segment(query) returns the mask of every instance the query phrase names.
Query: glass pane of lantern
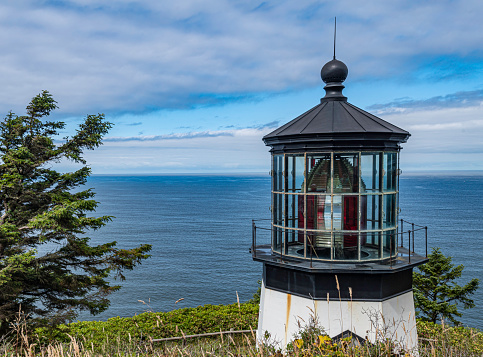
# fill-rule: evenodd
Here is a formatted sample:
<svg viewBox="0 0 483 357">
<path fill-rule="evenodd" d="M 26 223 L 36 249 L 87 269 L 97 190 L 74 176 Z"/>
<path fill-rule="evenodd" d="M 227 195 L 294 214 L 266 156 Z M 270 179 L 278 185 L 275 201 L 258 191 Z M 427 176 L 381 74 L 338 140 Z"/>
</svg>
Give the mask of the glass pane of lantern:
<svg viewBox="0 0 483 357">
<path fill-rule="evenodd" d="M 342 196 L 340 195 L 334 195 L 333 198 L 332 206 L 333 218 L 333 230 L 341 230 L 342 228 Z M 330 204 L 330 202 L 327 203 Z"/>
<path fill-rule="evenodd" d="M 368 232 L 364 233 L 361 233 L 361 260 L 367 260 L 380 259 L 381 245 L 380 232 Z"/>
<path fill-rule="evenodd" d="M 345 233 L 339 232 L 334 234 L 334 259 L 339 260 L 358 260 L 358 251 L 357 247 L 358 237 L 358 232 L 350 233 Z"/>
<path fill-rule="evenodd" d="M 283 198 L 283 194 L 273 194 L 272 217 L 273 215 L 273 225 L 283 225 L 283 204 L 284 206 Z M 281 243 L 283 238 L 282 233 L 283 228 L 279 227 L 272 226 L 272 249 L 275 251 L 280 252 Z"/>
<path fill-rule="evenodd" d="M 367 195 L 361 196 L 361 223 L 360 230 L 376 230 L 381 228 L 380 220 L 380 207 L 381 195 Z"/>
<path fill-rule="evenodd" d="M 293 205 L 296 205 L 295 218 L 293 222 L 294 227 L 300 229 L 296 233 L 296 239 L 300 244 L 304 244 L 305 238 L 303 230 L 305 226 L 305 214 L 304 207 L 305 209 L 304 201 L 305 195 L 293 195 L 295 201 L 297 202 L 293 202 Z M 298 251 L 298 254 L 304 255 L 303 249 L 302 251 Z"/>
<path fill-rule="evenodd" d="M 278 208 L 277 195 L 273 193 L 272 194 L 272 203 L 271 207 L 272 223 L 276 225 L 277 223 L 278 225 L 277 219 L 277 215 L 276 213 Z"/>
<path fill-rule="evenodd" d="M 395 210 L 396 200 L 396 194 L 388 194 L 383 196 L 384 205 L 383 224 L 383 228 L 390 228 L 395 227 L 396 221 L 396 214 Z"/>
<path fill-rule="evenodd" d="M 306 205 L 307 219 L 306 223 L 307 233 L 307 258 L 312 254 L 313 259 L 330 259 L 331 235 L 331 203 L 330 196 L 322 195 L 306 195 Z"/>
<path fill-rule="evenodd" d="M 326 155 L 307 156 L 307 161 L 306 188 L 307 192 L 312 192 L 323 193 L 330 192 L 329 188 L 330 186 L 330 155 L 328 154 Z"/>
<path fill-rule="evenodd" d="M 359 190 L 359 167 L 358 163 L 359 159 L 359 154 L 335 154 L 334 157 L 333 180 L 333 193 L 357 193 Z"/>
<path fill-rule="evenodd" d="M 359 196 L 342 196 L 343 210 L 343 215 L 342 230 L 358 230 L 358 226 L 359 204 Z"/>
<path fill-rule="evenodd" d="M 304 256 L 304 240 L 303 236 L 304 232 L 301 230 L 288 229 L 290 230 L 287 230 L 287 245 L 286 254 L 292 256 L 294 256 L 300 258 Z"/>
<path fill-rule="evenodd" d="M 318 232 L 313 232 L 312 237 L 313 241 L 313 245 L 315 249 L 317 256 L 319 257 L 323 256 L 325 260 L 326 259 L 330 259 L 330 249 L 332 244 L 332 240 L 330 231 L 320 232 L 322 231 L 316 231 Z"/>
<path fill-rule="evenodd" d="M 303 206 L 303 196 L 301 195 L 287 195 L 286 198 L 288 202 L 287 222 L 287 226 L 293 228 L 299 228 L 299 224 L 298 220 L 299 214 L 299 202 L 300 200 Z"/>
<path fill-rule="evenodd" d="M 330 196 L 320 195 L 306 195 L 306 213 L 305 217 L 306 221 L 306 229 L 311 230 L 331 230 L 330 200 Z M 300 215 L 299 220 L 300 222 Z"/>
<path fill-rule="evenodd" d="M 297 243 L 298 239 L 297 231 L 289 229 L 290 230 L 286 230 L 287 237 L 287 241 L 289 246 L 289 250 L 290 250 L 290 246 L 292 246 Z"/>
<path fill-rule="evenodd" d="M 297 228 L 304 229 L 305 227 L 305 209 L 304 200 L 305 196 L 303 195 L 298 195 L 294 196 L 297 201 L 296 206 L 297 206 L 296 215 L 296 224 L 294 224 L 294 227 L 299 227 Z"/>
<path fill-rule="evenodd" d="M 334 229 L 340 229 L 340 227 L 345 231 L 354 231 L 353 233 L 349 232 L 339 233 L 334 233 L 334 255 L 335 259 L 358 259 L 358 232 L 357 234 L 358 226 L 359 200 L 359 196 L 334 196 Z M 342 211 L 340 217 L 340 222 L 339 224 L 338 213 L 339 207 L 342 207 Z M 341 203 L 340 205 L 335 203 L 340 199 Z"/>
<path fill-rule="evenodd" d="M 287 176 L 288 186 L 285 192 L 303 192 L 304 174 L 304 155 L 286 155 L 287 165 Z"/>
<path fill-rule="evenodd" d="M 386 258 L 395 255 L 396 249 L 396 230 L 389 230 L 391 231 L 387 231 L 383 232 L 383 257 Z"/>
<path fill-rule="evenodd" d="M 273 222 L 276 225 L 282 225 L 283 223 L 283 208 L 284 210 L 283 194 L 273 194 L 273 204 L 272 208 Z"/>
<path fill-rule="evenodd" d="M 298 253 L 300 255 L 304 256 L 304 249 L 305 235 L 303 230 L 297 230 L 297 239 L 298 243 L 302 246 L 301 249 L 303 250 L 299 250 Z"/>
<path fill-rule="evenodd" d="M 307 231 L 307 253 L 306 257 L 314 259 L 327 259 L 325 260 L 331 259 L 331 233 L 329 232 L 311 231 Z"/>
<path fill-rule="evenodd" d="M 384 170 L 383 183 L 383 191 L 396 191 L 397 181 L 397 153 L 385 153 L 384 156 L 383 166 Z"/>
<path fill-rule="evenodd" d="M 273 158 L 273 191 L 279 192 L 283 191 L 283 155 L 274 155 Z"/>
<path fill-rule="evenodd" d="M 338 232 L 340 233 L 334 233 L 333 249 L 334 259 L 341 260 L 339 259 L 344 259 L 343 242 L 343 233 Z"/>
<path fill-rule="evenodd" d="M 361 192 L 376 192 L 380 190 L 380 167 L 380 153 L 362 153 L 361 158 Z"/>
<path fill-rule="evenodd" d="M 282 235 L 283 229 L 279 227 L 272 227 L 272 250 L 276 252 L 280 252 L 281 245 L 282 239 Z"/>
<path fill-rule="evenodd" d="M 313 231 L 307 231 L 306 234 L 308 254 L 309 254 L 309 250 L 312 250 L 312 255 L 314 252 L 315 247 L 315 243 L 316 233 Z"/>
</svg>

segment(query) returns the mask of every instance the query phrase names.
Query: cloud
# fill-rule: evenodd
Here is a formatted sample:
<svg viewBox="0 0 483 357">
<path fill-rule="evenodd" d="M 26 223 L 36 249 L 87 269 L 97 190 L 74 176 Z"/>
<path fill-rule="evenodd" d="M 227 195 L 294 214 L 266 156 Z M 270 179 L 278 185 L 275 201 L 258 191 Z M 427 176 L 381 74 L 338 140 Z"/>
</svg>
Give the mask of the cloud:
<svg viewBox="0 0 483 357">
<path fill-rule="evenodd" d="M 234 129 L 238 130 L 243 129 L 254 129 L 259 130 L 270 129 L 274 129 L 278 127 L 280 121 L 277 120 L 262 124 L 258 124 L 247 126 L 243 128 L 239 126 L 232 125 L 228 125 L 219 127 L 221 129 Z"/>
<path fill-rule="evenodd" d="M 206 133 L 172 134 L 168 136 L 111 138 L 106 138 L 104 145 L 93 151 L 86 152 L 85 156 L 94 174 L 101 174 L 108 173 L 112 174 L 147 173 L 189 173 L 268 172 L 270 168 L 270 157 L 269 148 L 264 145 L 262 138 L 271 129 L 260 129 L 246 128 L 237 130 Z M 65 171 L 72 170 L 75 165 L 64 162 L 59 169 Z"/>
<path fill-rule="evenodd" d="M 473 130 L 483 128 L 483 120 L 467 120 L 469 121 L 462 122 L 440 123 L 412 125 L 411 129 L 415 130 L 424 131 L 434 131 L 453 130 L 462 129 Z"/>
<path fill-rule="evenodd" d="M 262 129 L 274 129 L 278 127 L 279 126 L 279 122 L 280 121 L 276 120 L 268 123 L 256 125 L 250 127 L 248 128 L 253 128 L 261 130 Z"/>
<path fill-rule="evenodd" d="M 175 134 L 161 135 L 146 135 L 142 136 L 120 137 L 107 137 L 103 140 L 106 142 L 112 142 L 135 141 L 148 141 L 171 140 L 181 140 L 197 138 L 215 137 L 224 136 L 233 136 L 233 133 L 228 131 L 204 131 L 202 132 L 174 133 Z"/>
<path fill-rule="evenodd" d="M 401 1 L 374 1 L 362 7 L 354 0 L 331 2 L 304 0 L 294 2 L 210 0 L 202 1 L 186 0 L 173 2 L 152 0 L 41 1 L 26 0 L 0 3 L 0 42 L 2 49 L 0 72 L 3 86 L 0 90 L 0 108 L 5 112 L 11 109 L 18 113 L 32 96 L 47 88 L 60 103 L 62 113 L 78 115 L 94 112 L 118 113 L 151 111 L 162 108 L 186 108 L 230 102 L 254 100 L 259 93 L 281 92 L 318 86 L 322 84 L 315 74 L 330 57 L 332 46 L 332 17 L 339 14 L 337 56 L 349 64 L 351 80 L 359 80 L 391 77 L 408 80 L 421 80 L 429 70 L 433 78 L 448 78 L 462 72 L 462 80 L 475 75 L 473 71 L 464 72 L 447 64 L 467 60 L 481 64 L 483 54 L 480 15 L 483 11 L 483 2 L 474 0 L 466 0 L 413 3 Z"/>
<path fill-rule="evenodd" d="M 421 100 L 416 100 L 409 98 L 401 98 L 389 103 L 379 104 L 374 104 L 367 107 L 367 109 L 379 115 L 384 114 L 400 113 L 421 110 L 430 110 L 444 108 L 457 108 L 479 106 L 483 101 L 483 90 L 476 90 L 474 91 L 462 91 L 442 96 L 437 96 Z"/>
<path fill-rule="evenodd" d="M 404 170 L 483 170 L 483 163 L 481 159 L 483 152 L 483 105 L 467 107 L 442 108 L 434 110 L 423 110 L 415 109 L 410 111 L 390 114 L 381 118 L 409 131 L 411 135 L 407 143 L 402 144 L 401 159 L 401 164 Z"/>
<path fill-rule="evenodd" d="M 124 125 L 131 126 L 139 126 L 143 124 L 142 122 L 133 122 L 135 123 L 130 123 Z"/>
<path fill-rule="evenodd" d="M 174 133 L 163 135 L 149 135 L 127 136 L 109 136 L 104 138 L 104 142 L 117 142 L 140 141 L 146 142 L 149 141 L 153 142 L 157 141 L 174 140 L 186 140 L 202 138 L 228 137 L 252 135 L 262 135 L 262 133 L 267 133 L 272 129 L 278 126 L 278 121 L 273 121 L 268 123 L 255 125 L 244 128 L 236 128 L 232 126 L 225 128 L 229 130 L 201 131 L 194 131 L 188 132 Z"/>
</svg>

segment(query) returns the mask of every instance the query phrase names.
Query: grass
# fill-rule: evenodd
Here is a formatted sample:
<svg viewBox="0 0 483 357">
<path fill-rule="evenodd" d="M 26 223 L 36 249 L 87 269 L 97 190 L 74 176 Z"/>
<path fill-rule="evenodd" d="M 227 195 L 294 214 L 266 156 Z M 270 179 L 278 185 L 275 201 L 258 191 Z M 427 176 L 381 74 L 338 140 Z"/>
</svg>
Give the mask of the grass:
<svg viewBox="0 0 483 357">
<path fill-rule="evenodd" d="M 477 329 L 458 326 L 441 325 L 428 322 L 418 321 L 417 327 L 420 344 L 419 348 L 421 355 L 428 356 L 483 356 L 483 333 Z"/>
<path fill-rule="evenodd" d="M 50 356 L 54 357 L 73 356 L 190 356 L 295 356 L 393 356 L 394 346 L 390 341 L 383 341 L 374 345 L 367 343 L 362 346 L 353 344 L 350 339 L 334 341 L 323 335 L 322 330 L 315 327 L 305 328 L 296 336 L 285 352 L 278 351 L 268 336 L 264 341 L 257 343 L 254 333 L 197 338 L 171 342 L 151 342 L 154 339 L 203 333 L 236 330 L 255 330 L 257 323 L 258 304 L 239 304 L 215 306 L 211 305 L 176 310 L 163 313 L 145 313 L 129 318 L 113 318 L 106 321 L 80 322 L 59 326 L 57 330 L 38 329 L 28 332 L 26 322 L 20 318 L 15 324 L 14 335 L 0 345 L 0 356 Z M 420 339 L 418 356 L 483 356 L 483 332 L 469 328 L 445 326 L 419 321 L 417 326 Z"/>
<path fill-rule="evenodd" d="M 258 305 L 254 304 L 234 304 L 228 305 L 207 305 L 194 308 L 186 308 L 165 312 L 148 312 L 129 318 L 114 317 L 104 321 L 82 321 L 65 325 L 61 325 L 55 330 L 44 328 L 35 330 L 40 345 L 51 343 L 69 343 L 72 338 L 95 351 L 102 352 L 106 349 L 110 341 L 117 345 L 127 342 L 129 344 L 144 344 L 152 339 L 158 339 L 170 337 L 232 330 L 245 330 L 256 329 L 258 317 Z"/>
</svg>

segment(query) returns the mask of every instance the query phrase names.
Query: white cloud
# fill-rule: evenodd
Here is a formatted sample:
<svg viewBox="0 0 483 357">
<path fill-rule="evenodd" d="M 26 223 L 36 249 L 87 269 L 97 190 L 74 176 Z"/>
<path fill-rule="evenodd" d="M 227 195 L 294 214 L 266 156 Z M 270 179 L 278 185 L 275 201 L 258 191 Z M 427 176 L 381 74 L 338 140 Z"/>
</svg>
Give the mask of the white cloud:
<svg viewBox="0 0 483 357">
<path fill-rule="evenodd" d="M 483 127 L 483 120 L 469 120 L 464 122 L 456 122 L 440 124 L 436 123 L 437 124 L 426 124 L 414 125 L 410 126 L 410 130 L 423 131 L 440 131 L 460 129 L 475 130 Z"/>
<path fill-rule="evenodd" d="M 217 137 L 222 136 L 233 136 L 233 131 L 205 131 L 201 132 L 175 133 L 174 134 L 162 135 L 144 135 L 125 137 L 106 137 L 103 142 L 121 142 L 144 141 L 150 141 L 177 140 L 189 139 L 198 138 Z"/>
<path fill-rule="evenodd" d="M 476 90 L 472 91 L 462 91 L 454 93 L 416 100 L 408 97 L 404 98 L 401 98 L 389 103 L 377 104 L 370 105 L 367 109 L 378 115 L 384 115 L 394 113 L 407 113 L 416 110 L 438 110 L 444 108 L 459 108 L 479 106 L 483 105 L 483 90 Z"/>
<path fill-rule="evenodd" d="M 104 145 L 94 151 L 85 152 L 85 156 L 94 173 L 98 174 L 161 173 L 182 173 L 245 172 L 268 172 L 270 168 L 270 157 L 269 148 L 264 145 L 262 137 L 273 129 L 265 128 L 263 129 L 243 129 L 214 132 L 209 135 L 203 132 L 187 135 L 183 133 L 164 137 L 135 137 L 110 140 L 106 140 Z M 77 166 L 64 162 L 57 167 L 61 170 L 73 170 Z"/>
<path fill-rule="evenodd" d="M 388 115 L 384 119 L 409 131 L 411 135 L 407 143 L 403 144 L 403 149 L 401 153 L 401 163 L 406 170 L 483 170 L 483 122 L 483 106 L 472 106 L 474 107 L 412 111 L 408 113 Z"/>
</svg>

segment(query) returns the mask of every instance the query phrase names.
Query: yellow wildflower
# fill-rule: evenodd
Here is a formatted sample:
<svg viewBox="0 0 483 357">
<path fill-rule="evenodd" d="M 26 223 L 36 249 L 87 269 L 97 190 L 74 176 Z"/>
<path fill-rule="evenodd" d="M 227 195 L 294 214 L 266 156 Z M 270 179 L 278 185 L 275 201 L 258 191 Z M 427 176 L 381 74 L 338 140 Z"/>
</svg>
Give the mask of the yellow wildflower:
<svg viewBox="0 0 483 357">
<path fill-rule="evenodd" d="M 297 346 L 299 349 L 302 348 L 303 344 L 303 340 L 301 339 L 296 339 L 295 342 Z"/>
</svg>

